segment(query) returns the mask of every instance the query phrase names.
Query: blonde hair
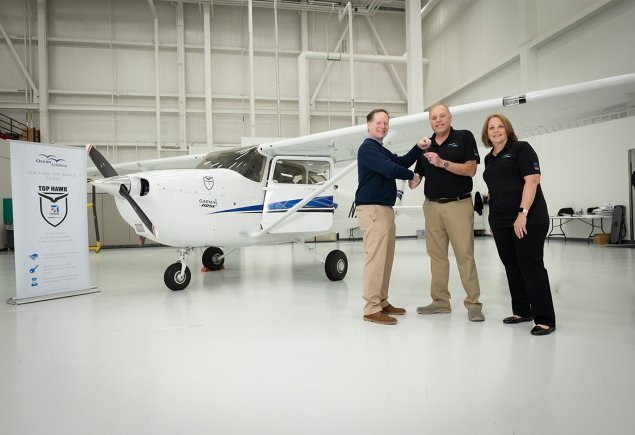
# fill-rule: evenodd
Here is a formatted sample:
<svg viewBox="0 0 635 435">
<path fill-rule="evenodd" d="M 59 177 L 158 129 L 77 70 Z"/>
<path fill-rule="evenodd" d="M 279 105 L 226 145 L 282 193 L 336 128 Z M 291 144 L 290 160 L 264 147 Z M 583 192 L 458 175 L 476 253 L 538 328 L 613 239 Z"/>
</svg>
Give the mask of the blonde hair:
<svg viewBox="0 0 635 435">
<path fill-rule="evenodd" d="M 506 131 L 506 134 L 509 139 L 516 141 L 518 140 L 517 136 L 509 119 L 505 116 L 499 113 L 495 113 L 487 116 L 484 123 L 481 134 L 481 138 L 483 143 L 485 147 L 489 148 L 493 146 L 488 136 L 488 124 L 491 119 L 495 117 L 499 118 L 501 120 Z"/>
</svg>

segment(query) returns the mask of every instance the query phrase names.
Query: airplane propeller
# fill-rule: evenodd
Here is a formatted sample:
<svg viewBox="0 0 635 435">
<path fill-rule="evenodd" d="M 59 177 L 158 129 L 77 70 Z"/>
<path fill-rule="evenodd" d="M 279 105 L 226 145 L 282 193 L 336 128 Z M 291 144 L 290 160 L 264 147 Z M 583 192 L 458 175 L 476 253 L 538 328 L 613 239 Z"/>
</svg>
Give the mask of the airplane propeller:
<svg viewBox="0 0 635 435">
<path fill-rule="evenodd" d="M 146 227 L 155 237 L 158 235 L 155 227 L 152 223 L 148 217 L 139 206 L 129 193 L 128 189 L 122 184 L 119 190 L 120 195 L 124 197 L 128 202 Z"/>
<path fill-rule="evenodd" d="M 117 176 L 119 175 L 106 159 L 92 144 L 88 144 L 87 148 L 89 156 L 97 168 L 104 178 L 109 178 Z M 142 222 L 146 227 L 155 237 L 158 235 L 157 230 L 151 221 L 148 217 L 132 197 L 127 187 L 123 184 L 121 184 L 119 190 L 119 194 L 126 199 Z"/>
<path fill-rule="evenodd" d="M 89 156 L 97 168 L 104 178 L 108 178 L 113 177 L 119 175 L 116 171 L 110 164 L 106 159 L 92 144 L 88 144 L 87 148 Z"/>
</svg>

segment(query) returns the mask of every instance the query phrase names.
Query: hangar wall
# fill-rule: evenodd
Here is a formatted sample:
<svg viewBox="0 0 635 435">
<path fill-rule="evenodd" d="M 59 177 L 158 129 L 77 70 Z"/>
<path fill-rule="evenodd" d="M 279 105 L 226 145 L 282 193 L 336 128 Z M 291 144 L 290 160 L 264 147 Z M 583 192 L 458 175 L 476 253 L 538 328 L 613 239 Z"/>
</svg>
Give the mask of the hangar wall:
<svg viewBox="0 0 635 435">
<path fill-rule="evenodd" d="M 185 97 L 179 96 L 178 27 L 176 2 L 155 1 L 159 33 L 160 145 L 156 139 L 154 37 L 153 16 L 146 0 L 55 0 L 47 2 L 50 112 L 50 142 L 78 145 L 88 142 L 110 147 L 109 156 L 116 162 L 188 153 L 189 148 L 206 145 L 204 58 L 204 15 L 199 3 L 183 3 Z M 256 137 L 298 136 L 298 57 L 301 52 L 301 12 L 278 9 L 281 131 L 277 132 L 274 13 L 272 8 L 254 8 L 254 56 L 256 112 Z M 213 6 L 210 20 L 213 133 L 214 146 L 233 146 L 239 144 L 242 136 L 251 136 L 249 113 L 248 40 L 247 7 Z M 351 125 L 349 62 L 335 61 L 311 107 L 311 132 Z M 396 88 L 385 64 L 355 63 L 355 106 L 361 118 L 378 104 L 387 105 L 397 114 L 405 113 L 405 101 Z M 307 12 L 306 25 L 308 51 L 348 53 L 347 45 L 336 50 L 337 42 L 346 29 L 346 20 L 340 22 L 336 13 Z M 0 92 L 0 101 L 13 103 L 14 111 L 2 106 L 2 111 L 23 121 L 27 109 L 37 109 L 37 105 L 26 105 L 24 93 L 25 81 L 6 44 L 0 42 L 0 57 L 11 60 L 0 66 L 0 74 L 4 77 Z M 6 0 L 0 15 L 19 53 L 25 52 L 25 2 L 31 5 L 29 24 L 37 30 L 36 1 Z M 370 18 L 390 55 L 404 54 L 403 14 L 378 14 Z M 365 16 L 357 16 L 353 24 L 355 53 L 372 53 L 379 50 Z M 327 63 L 326 59 L 309 61 L 309 89 L 313 97 Z M 179 132 L 179 102 L 185 100 L 186 133 Z M 37 54 L 30 56 L 34 78 L 38 76 Z M 396 65 L 401 81 L 405 81 L 405 65 Z M 37 51 L 37 40 L 32 40 L 31 51 Z"/>
<path fill-rule="evenodd" d="M 203 2 L 183 4 L 184 80 L 179 81 L 177 2 L 155 1 L 159 36 L 160 141 L 157 145 L 153 17 L 146 0 L 39 0 L 4 0 L 0 18 L 31 76 L 38 84 L 37 3 L 46 3 L 50 142 L 77 145 L 96 143 L 113 162 L 178 155 L 206 147 Z M 424 69 L 424 101 L 427 106 L 441 100 L 451 105 L 635 71 L 635 59 L 630 53 L 635 42 L 635 2 L 624 0 L 516 0 L 440 1 L 422 21 L 423 56 L 431 61 Z M 629 189 L 620 165 L 635 136 L 635 122 L 631 118 L 529 139 L 539 152 L 543 168 L 543 185 L 552 213 L 565 206 L 582 208 L 603 203 L 626 204 Z M 210 21 L 213 134 L 214 148 L 239 144 L 241 137 L 250 136 L 248 59 L 247 8 L 238 2 L 236 6 L 212 6 Z M 307 50 L 335 52 L 338 39 L 344 34 L 341 52 L 347 53 L 346 19 L 340 23 L 336 13 L 278 10 L 281 116 L 281 137 L 299 134 L 298 59 L 305 29 Z M 254 8 L 256 136 L 278 137 L 273 22 L 272 8 Z M 351 125 L 349 63 L 335 60 L 322 85 L 318 86 L 327 65 L 327 60 L 309 62 L 309 91 L 316 94 L 310 108 L 310 132 Z M 407 113 L 407 104 L 385 64 L 355 62 L 354 89 L 358 121 L 373 107 L 384 106 L 395 116 Z M 356 53 L 378 54 L 382 50 L 373 34 L 373 25 L 390 56 L 405 53 L 405 28 L 403 14 L 392 12 L 355 17 L 353 46 Z M 29 112 L 37 115 L 38 101 L 27 91 L 28 85 L 4 39 L 0 39 L 0 84 L 0 111 L 23 122 Z M 398 235 L 412 235 L 424 225 L 421 219 L 399 217 Z M 185 131 L 179 131 L 179 84 L 185 83 Z M 421 204 L 422 194 L 421 189 L 405 194 L 405 204 Z M 475 180 L 475 190 L 485 192 L 481 166 Z M 398 78 L 406 84 L 405 65 L 395 65 Z M 347 181 L 355 185 L 355 175 Z"/>
<path fill-rule="evenodd" d="M 424 35 L 424 56 L 431 59 L 425 84 L 426 104 L 441 100 L 451 105 L 466 103 L 503 95 L 518 95 L 524 92 L 635 72 L 635 57 L 631 55 L 635 41 L 635 30 L 631 24 L 635 18 L 635 2 L 602 0 L 546 0 L 513 2 L 480 0 L 475 2 L 440 2 L 423 23 Z M 556 214 L 561 207 L 586 208 L 606 203 L 627 205 L 630 194 L 627 152 L 635 144 L 635 119 L 631 117 L 600 124 L 563 131 L 527 139 L 538 152 L 542 169 L 542 184 L 551 214 Z M 574 237 L 586 237 L 589 229 L 581 222 L 572 222 L 566 229 Z M 486 193 L 487 189 L 482 177 L 482 163 L 475 177 L 475 190 Z M 480 150 L 482 159 L 488 151 L 483 146 Z M 475 136 L 480 144 L 480 131 L 474 131 Z M 461 50 L 451 50 L 456 46 L 462 46 Z"/>
</svg>

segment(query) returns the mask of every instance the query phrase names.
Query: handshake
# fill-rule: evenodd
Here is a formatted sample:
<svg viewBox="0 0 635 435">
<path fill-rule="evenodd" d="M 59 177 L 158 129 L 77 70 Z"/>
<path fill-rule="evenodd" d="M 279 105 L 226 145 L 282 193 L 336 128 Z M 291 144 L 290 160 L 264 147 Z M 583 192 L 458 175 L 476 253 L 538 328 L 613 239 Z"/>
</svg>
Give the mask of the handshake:
<svg viewBox="0 0 635 435">
<path fill-rule="evenodd" d="M 421 178 L 419 174 L 417 173 L 415 173 L 413 179 L 408 181 L 409 188 L 411 189 L 415 189 L 420 184 L 421 180 Z"/>
</svg>

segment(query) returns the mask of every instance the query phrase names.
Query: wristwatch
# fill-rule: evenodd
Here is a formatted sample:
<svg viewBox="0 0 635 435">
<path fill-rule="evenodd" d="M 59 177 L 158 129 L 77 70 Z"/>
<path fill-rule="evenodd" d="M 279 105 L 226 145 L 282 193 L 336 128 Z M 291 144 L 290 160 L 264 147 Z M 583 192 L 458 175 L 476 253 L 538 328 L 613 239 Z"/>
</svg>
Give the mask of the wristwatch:
<svg viewBox="0 0 635 435">
<path fill-rule="evenodd" d="M 525 208 L 520 208 L 519 207 L 518 212 L 523 214 L 528 215 L 529 209 Z"/>
<path fill-rule="evenodd" d="M 443 166 L 443 168 L 447 170 L 449 165 L 449 161 L 445 160 L 447 161 L 444 161 Z"/>
</svg>

